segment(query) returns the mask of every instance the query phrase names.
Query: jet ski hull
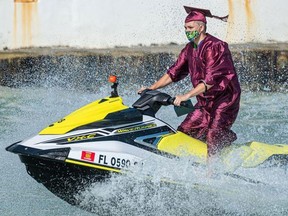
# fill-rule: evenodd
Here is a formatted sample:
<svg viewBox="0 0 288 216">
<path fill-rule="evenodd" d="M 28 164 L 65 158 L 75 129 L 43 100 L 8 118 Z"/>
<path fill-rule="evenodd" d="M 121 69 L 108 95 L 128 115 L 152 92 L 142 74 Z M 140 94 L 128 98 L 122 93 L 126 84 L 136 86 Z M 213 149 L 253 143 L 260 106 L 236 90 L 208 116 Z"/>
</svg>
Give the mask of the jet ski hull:
<svg viewBox="0 0 288 216">
<path fill-rule="evenodd" d="M 43 184 L 47 189 L 60 198 L 73 205 L 79 204 L 79 200 L 75 197 L 79 192 L 83 191 L 93 183 L 98 182 L 104 181 L 111 176 L 111 172 L 104 170 L 92 168 L 85 166 L 81 166 L 70 163 L 67 163 L 63 161 L 59 161 L 26 155 L 19 155 L 21 162 L 25 164 L 28 174 L 32 177 L 39 183 Z"/>
</svg>

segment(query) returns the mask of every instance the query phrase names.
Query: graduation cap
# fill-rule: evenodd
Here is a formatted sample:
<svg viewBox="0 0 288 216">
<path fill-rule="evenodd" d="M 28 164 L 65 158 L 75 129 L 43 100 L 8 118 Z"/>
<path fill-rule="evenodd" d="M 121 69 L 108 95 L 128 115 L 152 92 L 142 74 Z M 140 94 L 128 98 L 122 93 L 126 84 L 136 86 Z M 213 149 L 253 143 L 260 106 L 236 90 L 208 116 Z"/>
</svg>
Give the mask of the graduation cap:
<svg viewBox="0 0 288 216">
<path fill-rule="evenodd" d="M 227 22 L 228 18 L 229 15 L 222 17 L 216 16 L 211 14 L 210 10 L 197 8 L 192 7 L 184 6 L 185 11 L 189 14 L 188 15 L 185 20 L 185 23 L 192 21 L 203 21 L 201 22 L 207 23 L 206 18 L 207 17 L 219 19 L 225 22 Z"/>
</svg>

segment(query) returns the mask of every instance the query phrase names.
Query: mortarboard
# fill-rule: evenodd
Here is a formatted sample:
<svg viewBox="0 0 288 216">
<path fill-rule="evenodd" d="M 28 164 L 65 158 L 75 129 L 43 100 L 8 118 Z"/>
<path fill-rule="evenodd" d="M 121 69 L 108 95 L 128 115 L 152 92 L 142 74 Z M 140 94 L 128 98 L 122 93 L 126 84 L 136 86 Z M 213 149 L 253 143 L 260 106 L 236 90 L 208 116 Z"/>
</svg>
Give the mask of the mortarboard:
<svg viewBox="0 0 288 216">
<path fill-rule="evenodd" d="M 201 21 L 207 24 L 206 17 L 209 17 L 219 19 L 223 21 L 227 22 L 228 16 L 229 15 L 222 17 L 216 16 L 211 14 L 210 10 L 197 8 L 185 6 L 184 7 L 185 10 L 188 14 L 185 20 L 185 23 L 192 21 Z"/>
</svg>

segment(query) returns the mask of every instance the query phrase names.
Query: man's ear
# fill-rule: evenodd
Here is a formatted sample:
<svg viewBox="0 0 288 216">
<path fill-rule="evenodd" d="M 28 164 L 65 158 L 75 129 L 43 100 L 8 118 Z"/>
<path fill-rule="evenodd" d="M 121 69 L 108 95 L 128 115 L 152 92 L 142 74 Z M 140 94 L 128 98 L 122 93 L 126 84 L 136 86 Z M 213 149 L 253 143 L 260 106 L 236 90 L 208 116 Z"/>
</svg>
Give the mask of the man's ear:
<svg viewBox="0 0 288 216">
<path fill-rule="evenodd" d="M 205 33 L 205 26 L 201 25 L 200 27 L 201 31 L 202 34 L 202 32 Z"/>
</svg>

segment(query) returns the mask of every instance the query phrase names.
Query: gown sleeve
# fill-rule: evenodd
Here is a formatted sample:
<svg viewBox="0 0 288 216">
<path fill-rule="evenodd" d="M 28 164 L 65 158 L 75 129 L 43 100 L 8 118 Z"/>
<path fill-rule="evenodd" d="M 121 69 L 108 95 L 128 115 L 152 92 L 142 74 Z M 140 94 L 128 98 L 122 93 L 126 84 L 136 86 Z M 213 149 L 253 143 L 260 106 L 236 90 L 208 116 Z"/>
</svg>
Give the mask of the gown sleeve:
<svg viewBox="0 0 288 216">
<path fill-rule="evenodd" d="M 174 64 L 168 69 L 167 74 L 169 75 L 173 82 L 176 82 L 181 80 L 186 77 L 189 73 L 188 65 L 187 54 L 189 48 L 189 44 L 187 44 L 185 48 L 183 48 L 178 57 L 178 58 Z"/>
<path fill-rule="evenodd" d="M 205 54 L 206 66 L 205 71 L 206 69 L 205 79 L 204 81 L 209 85 L 213 85 L 212 89 L 216 91 L 221 91 L 225 90 L 229 83 L 233 78 L 235 75 L 235 69 L 233 63 L 233 62 L 230 51 L 229 51 L 227 43 L 221 42 L 223 43 L 218 43 L 208 48 L 206 53 Z"/>
</svg>

